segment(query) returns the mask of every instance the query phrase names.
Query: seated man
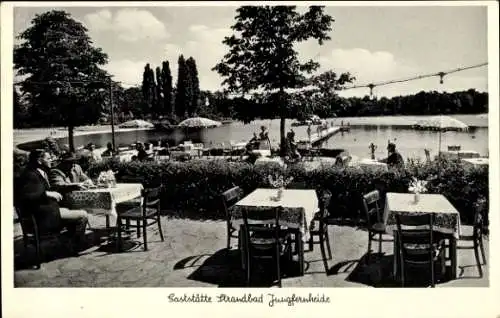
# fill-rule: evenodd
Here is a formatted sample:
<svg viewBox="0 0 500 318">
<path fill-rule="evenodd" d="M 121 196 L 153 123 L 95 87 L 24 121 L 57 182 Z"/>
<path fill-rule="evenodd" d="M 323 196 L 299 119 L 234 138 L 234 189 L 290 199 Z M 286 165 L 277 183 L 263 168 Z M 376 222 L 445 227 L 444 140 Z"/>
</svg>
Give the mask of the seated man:
<svg viewBox="0 0 500 318">
<path fill-rule="evenodd" d="M 117 151 L 114 150 L 111 142 L 108 142 L 107 145 L 107 149 L 100 155 L 103 157 L 111 157 L 117 155 Z"/>
<path fill-rule="evenodd" d="M 88 186 L 93 185 L 92 181 L 83 171 L 81 167 L 76 162 L 80 159 L 73 153 L 67 153 L 62 156 L 59 163 L 56 167 L 50 170 L 50 179 L 49 179 L 52 189 L 61 193 L 65 193 L 72 190 L 77 189 L 84 189 Z"/>
<path fill-rule="evenodd" d="M 64 208 L 60 208 L 58 203 L 63 198 L 61 194 L 54 191 L 50 191 L 50 183 L 47 174 L 51 166 L 51 156 L 47 151 L 41 150 L 35 150 L 30 153 L 27 166 L 16 185 L 16 206 L 22 215 L 32 214 L 42 232 L 48 232 L 59 231 L 65 226 L 71 236 L 74 245 L 77 251 L 83 240 L 88 219 L 86 211 L 80 210 L 71 210 Z"/>
<path fill-rule="evenodd" d="M 380 162 L 387 163 L 388 167 L 391 168 L 395 168 L 400 169 L 404 168 L 404 161 L 401 155 L 396 150 L 396 145 L 393 143 L 389 143 L 387 149 L 389 153 L 389 156 L 385 159 L 380 160 Z"/>
</svg>

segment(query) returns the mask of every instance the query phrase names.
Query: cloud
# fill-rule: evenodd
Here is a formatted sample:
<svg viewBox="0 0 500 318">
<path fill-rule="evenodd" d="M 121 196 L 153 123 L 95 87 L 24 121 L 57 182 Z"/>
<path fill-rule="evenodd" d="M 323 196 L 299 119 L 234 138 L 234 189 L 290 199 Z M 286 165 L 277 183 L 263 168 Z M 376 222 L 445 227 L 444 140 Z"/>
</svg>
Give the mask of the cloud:
<svg viewBox="0 0 500 318">
<path fill-rule="evenodd" d="M 164 46 L 165 54 L 166 59 L 170 62 L 170 66 L 175 84 L 177 77 L 177 63 L 179 55 L 183 54 L 186 59 L 191 56 L 196 60 L 200 81 L 200 88 L 204 90 L 217 90 L 221 88 L 222 79 L 216 72 L 211 70 L 223 57 L 226 52 L 227 48 L 222 42 L 225 36 L 229 36 L 232 31 L 228 28 L 213 28 L 205 25 L 195 24 L 188 27 L 189 32 L 184 43 L 169 43 Z"/>
<path fill-rule="evenodd" d="M 103 32 L 107 32 L 114 33 L 120 39 L 127 42 L 135 42 L 139 40 L 147 38 L 156 40 L 169 38 L 171 36 L 167 31 L 164 24 L 155 17 L 151 12 L 145 10 L 125 8 L 118 11 L 113 14 L 110 10 L 105 9 L 94 13 L 88 14 L 84 17 L 84 21 L 92 34 L 96 36 Z"/>
<path fill-rule="evenodd" d="M 123 87 L 130 87 L 135 85 L 139 85 L 142 81 L 142 75 L 147 61 L 134 61 L 125 59 L 119 60 L 111 60 L 110 58 L 110 62 L 104 67 L 110 74 L 114 75 L 113 80 L 121 82 Z"/>
</svg>

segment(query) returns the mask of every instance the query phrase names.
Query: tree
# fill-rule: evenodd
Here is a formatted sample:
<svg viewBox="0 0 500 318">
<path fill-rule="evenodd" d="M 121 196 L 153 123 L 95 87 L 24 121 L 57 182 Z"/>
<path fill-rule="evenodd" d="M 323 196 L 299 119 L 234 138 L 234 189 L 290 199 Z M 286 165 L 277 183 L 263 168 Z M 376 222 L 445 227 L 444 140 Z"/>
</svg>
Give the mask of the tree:
<svg viewBox="0 0 500 318">
<path fill-rule="evenodd" d="M 169 117 L 172 115 L 172 79 L 171 72 L 168 61 L 162 61 L 161 81 L 163 86 L 162 90 L 163 92 L 163 104 L 162 115 Z"/>
<path fill-rule="evenodd" d="M 153 110 L 154 106 L 156 90 L 154 72 L 151 67 L 149 63 L 147 63 L 144 69 L 143 76 L 142 87 L 143 97 L 145 104 L 144 114 L 149 114 Z"/>
<path fill-rule="evenodd" d="M 156 101 L 153 114 L 154 113 L 156 117 L 157 117 L 164 112 L 162 111 L 163 105 L 163 86 L 161 74 L 161 69 L 160 67 L 156 67 L 156 88 L 155 93 L 156 97 Z"/>
<path fill-rule="evenodd" d="M 295 6 L 244 6 L 237 9 L 236 22 L 231 28 L 234 32 L 233 36 L 226 37 L 223 41 L 229 48 L 229 52 L 224 56 L 223 60 L 213 68 L 225 79 L 222 84 L 228 86 L 229 91 L 244 94 L 257 89 L 262 89 L 268 92 L 278 90 L 280 102 L 279 109 L 280 125 L 281 152 L 284 156 L 285 148 L 285 134 L 286 94 L 285 89 L 304 87 L 307 83 L 305 74 L 310 74 L 318 68 L 319 64 L 311 60 L 305 63 L 301 63 L 298 58 L 298 52 L 294 49 L 295 44 L 315 38 L 321 46 L 325 40 L 331 39 L 328 33 L 331 29 L 333 18 L 323 12 L 323 6 L 311 6 L 305 14 L 298 13 Z"/>
<path fill-rule="evenodd" d="M 26 79 L 21 83 L 21 89 L 31 107 L 31 118 L 36 120 L 38 125 L 59 125 L 68 127 L 70 149 L 74 150 L 73 132 L 75 126 L 93 123 L 97 122 L 102 107 L 104 95 L 108 93 L 98 89 L 107 87 L 110 80 L 108 74 L 99 67 L 107 63 L 107 55 L 99 48 L 94 47 L 87 33 L 87 29 L 79 22 L 71 18 L 70 14 L 64 11 L 53 10 L 41 14 L 37 14 L 31 22 L 31 26 L 17 36 L 23 42 L 14 48 L 14 67 L 19 75 L 27 75 Z"/>
<path fill-rule="evenodd" d="M 186 113 L 189 109 L 189 105 L 192 99 L 190 88 L 191 88 L 191 84 L 189 70 L 184 59 L 183 55 L 180 55 L 178 61 L 178 75 L 176 88 L 175 103 L 175 112 L 177 116 L 181 118 L 185 117 Z"/>
<path fill-rule="evenodd" d="M 190 82 L 190 91 L 191 99 L 189 103 L 188 102 L 189 106 L 188 110 L 189 116 L 193 116 L 198 111 L 200 100 L 200 91 L 198 73 L 196 63 L 193 57 L 191 57 L 186 60 L 186 67 L 188 71 Z"/>
</svg>

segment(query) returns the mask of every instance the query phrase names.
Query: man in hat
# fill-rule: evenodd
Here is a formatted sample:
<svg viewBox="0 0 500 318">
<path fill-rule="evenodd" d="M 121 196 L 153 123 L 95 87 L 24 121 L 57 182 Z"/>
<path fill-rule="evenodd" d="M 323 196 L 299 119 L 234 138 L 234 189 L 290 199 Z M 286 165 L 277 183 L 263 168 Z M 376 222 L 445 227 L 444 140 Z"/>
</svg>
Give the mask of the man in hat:
<svg viewBox="0 0 500 318">
<path fill-rule="evenodd" d="M 387 163 L 388 167 L 391 168 L 395 168 L 400 169 L 404 168 L 404 162 L 403 158 L 400 153 L 396 151 L 396 145 L 393 143 L 389 143 L 387 147 L 388 152 L 389 154 L 387 158 L 385 159 L 380 160 L 380 162 Z"/>
<path fill-rule="evenodd" d="M 79 164 L 77 164 L 79 157 L 72 153 L 67 153 L 61 156 L 60 163 L 56 167 L 50 171 L 50 183 L 52 188 L 57 191 L 62 192 L 72 191 L 76 188 L 81 189 L 93 184 L 92 180 L 83 172 L 83 170 Z"/>
<path fill-rule="evenodd" d="M 71 210 L 60 207 L 59 202 L 64 198 L 61 194 L 52 190 L 49 179 L 47 175 L 52 164 L 50 153 L 42 149 L 33 150 L 29 155 L 29 161 L 27 167 L 15 185 L 14 195 L 16 208 L 20 211 L 21 217 L 25 217 L 33 215 L 41 232 L 51 232 L 59 230 L 66 227 L 73 240 L 76 253 L 80 246 L 83 241 L 88 218 L 86 211 L 80 210 Z"/>
</svg>

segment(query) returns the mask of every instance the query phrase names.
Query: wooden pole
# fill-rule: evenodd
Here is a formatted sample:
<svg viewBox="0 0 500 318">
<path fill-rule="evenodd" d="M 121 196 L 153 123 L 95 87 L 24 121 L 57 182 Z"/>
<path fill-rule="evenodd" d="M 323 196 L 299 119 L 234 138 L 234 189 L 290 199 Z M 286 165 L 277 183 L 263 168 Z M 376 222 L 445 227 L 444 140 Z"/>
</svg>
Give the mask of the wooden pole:
<svg viewBox="0 0 500 318">
<path fill-rule="evenodd" d="M 112 140 L 112 145 L 114 152 L 116 149 L 115 138 L 114 119 L 114 114 L 113 97 L 112 82 L 110 77 L 109 89 L 110 97 L 110 102 L 111 118 L 111 122 Z"/>
</svg>

